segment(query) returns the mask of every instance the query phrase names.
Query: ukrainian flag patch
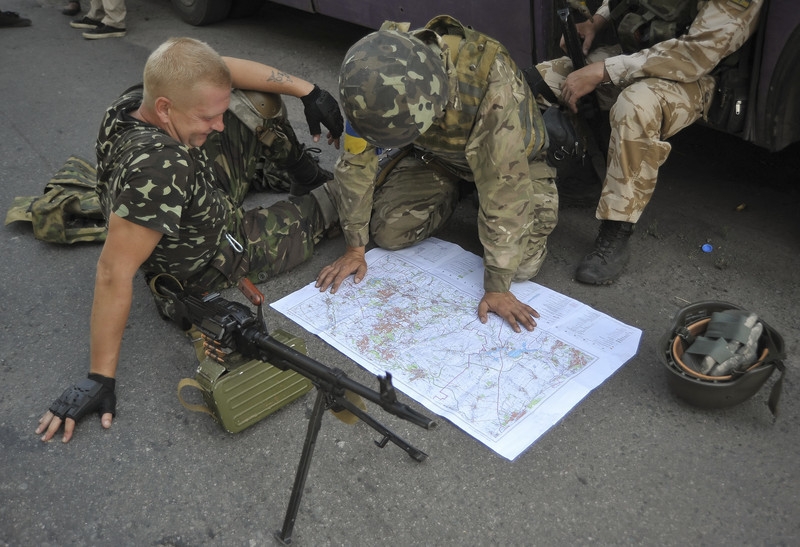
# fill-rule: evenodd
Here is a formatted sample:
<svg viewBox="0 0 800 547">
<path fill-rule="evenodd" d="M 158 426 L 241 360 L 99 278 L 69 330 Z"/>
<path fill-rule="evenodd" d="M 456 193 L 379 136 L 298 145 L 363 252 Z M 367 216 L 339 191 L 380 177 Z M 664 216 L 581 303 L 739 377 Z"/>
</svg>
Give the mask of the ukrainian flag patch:
<svg viewBox="0 0 800 547">
<path fill-rule="evenodd" d="M 354 154 L 360 154 L 365 150 L 368 144 L 366 140 L 359 136 L 348 120 L 345 125 L 344 140 L 344 150 L 349 153 Z"/>
</svg>

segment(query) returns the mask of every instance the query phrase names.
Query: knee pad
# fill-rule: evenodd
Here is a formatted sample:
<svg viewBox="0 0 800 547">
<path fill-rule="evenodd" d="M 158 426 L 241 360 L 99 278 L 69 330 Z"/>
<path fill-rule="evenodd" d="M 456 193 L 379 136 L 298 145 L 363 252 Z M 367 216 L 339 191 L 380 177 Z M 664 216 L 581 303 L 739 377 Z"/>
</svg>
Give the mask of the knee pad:
<svg viewBox="0 0 800 547">
<path fill-rule="evenodd" d="M 244 97 L 249 101 L 252 106 L 260 115 L 263 119 L 271 119 L 279 115 L 283 109 L 283 103 L 280 95 L 273 93 L 269 93 L 250 90 L 240 90 Z"/>
</svg>

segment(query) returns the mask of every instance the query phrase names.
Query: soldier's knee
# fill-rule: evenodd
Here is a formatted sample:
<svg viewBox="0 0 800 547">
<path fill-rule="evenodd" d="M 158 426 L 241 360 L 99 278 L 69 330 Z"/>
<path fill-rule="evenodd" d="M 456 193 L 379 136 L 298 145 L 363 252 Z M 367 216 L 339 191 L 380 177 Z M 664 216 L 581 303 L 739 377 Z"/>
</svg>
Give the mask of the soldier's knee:
<svg viewBox="0 0 800 547">
<path fill-rule="evenodd" d="M 406 248 L 416 243 L 416 240 L 410 237 L 408 233 L 401 233 L 391 230 L 385 228 L 376 230 L 373 234 L 373 239 L 380 248 L 393 251 Z"/>
<path fill-rule="evenodd" d="M 279 94 L 250 90 L 243 90 L 242 93 L 249 101 L 255 110 L 265 119 L 271 119 L 281 114 L 283 106 L 282 100 Z"/>
<path fill-rule="evenodd" d="M 289 121 L 284 122 L 286 118 L 286 112 L 280 95 L 249 90 L 234 89 L 231 94 L 230 103 L 228 109 L 233 114 L 250 130 L 255 134 L 259 141 L 270 148 L 276 140 L 285 140 L 286 136 L 281 129 Z"/>
<path fill-rule="evenodd" d="M 656 93 L 647 85 L 642 82 L 638 82 L 622 90 L 610 111 L 610 121 L 612 125 L 636 125 L 646 128 L 658 124 L 662 116 L 662 107 Z"/>
</svg>

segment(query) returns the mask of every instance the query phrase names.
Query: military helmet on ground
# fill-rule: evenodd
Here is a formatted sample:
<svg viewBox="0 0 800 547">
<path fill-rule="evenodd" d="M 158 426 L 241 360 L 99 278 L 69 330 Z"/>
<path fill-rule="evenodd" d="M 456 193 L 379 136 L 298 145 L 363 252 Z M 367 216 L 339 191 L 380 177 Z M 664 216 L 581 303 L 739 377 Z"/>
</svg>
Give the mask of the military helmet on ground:
<svg viewBox="0 0 800 547">
<path fill-rule="evenodd" d="M 707 336 L 718 314 L 733 313 L 729 317 L 719 317 L 727 322 L 750 313 L 733 304 L 717 301 L 703 301 L 688 305 L 677 313 L 670 328 L 661 338 L 658 347 L 658 355 L 667 372 L 668 385 L 677 396 L 689 403 L 702 408 L 725 408 L 741 403 L 753 396 L 776 370 L 780 371 L 779 379 L 773 384 L 768 403 L 771 411 L 776 414 L 782 388 L 782 381 L 785 370 L 784 359 L 784 341 L 780 334 L 760 318 L 761 330 L 753 329 L 759 335 L 755 344 L 755 363 L 743 362 L 744 366 L 723 375 L 712 376 L 698 371 L 696 362 L 690 354 L 692 344 Z M 732 337 L 720 340 L 730 348 L 734 346 Z M 742 328 L 732 323 L 730 328 Z"/>
<path fill-rule="evenodd" d="M 444 110 L 448 95 L 448 81 L 444 66 L 437 53 L 413 35 L 392 30 L 381 30 L 367 35 L 351 47 L 346 54 L 340 71 L 339 84 L 341 102 L 348 120 L 361 137 L 377 147 L 396 148 L 409 144 L 428 129 Z"/>
</svg>

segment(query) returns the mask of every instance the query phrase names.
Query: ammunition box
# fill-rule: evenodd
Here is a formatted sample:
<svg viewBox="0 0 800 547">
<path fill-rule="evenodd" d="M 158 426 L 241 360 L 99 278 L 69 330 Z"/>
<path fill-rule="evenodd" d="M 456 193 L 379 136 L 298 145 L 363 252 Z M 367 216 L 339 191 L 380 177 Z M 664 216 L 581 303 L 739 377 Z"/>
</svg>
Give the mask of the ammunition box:
<svg viewBox="0 0 800 547">
<path fill-rule="evenodd" d="M 200 360 L 195 379 L 185 378 L 178 384 L 178 398 L 186 409 L 211 414 L 229 433 L 236 433 L 252 425 L 308 392 L 313 386 L 307 378 L 291 370 L 282 370 L 264 361 L 246 358 L 235 352 L 227 354 L 222 364 L 198 351 L 197 355 Z M 269 334 L 276 340 L 304 354 L 306 350 L 305 341 L 280 329 Z M 205 405 L 187 403 L 181 395 L 182 389 L 188 386 L 201 390 Z"/>
</svg>

